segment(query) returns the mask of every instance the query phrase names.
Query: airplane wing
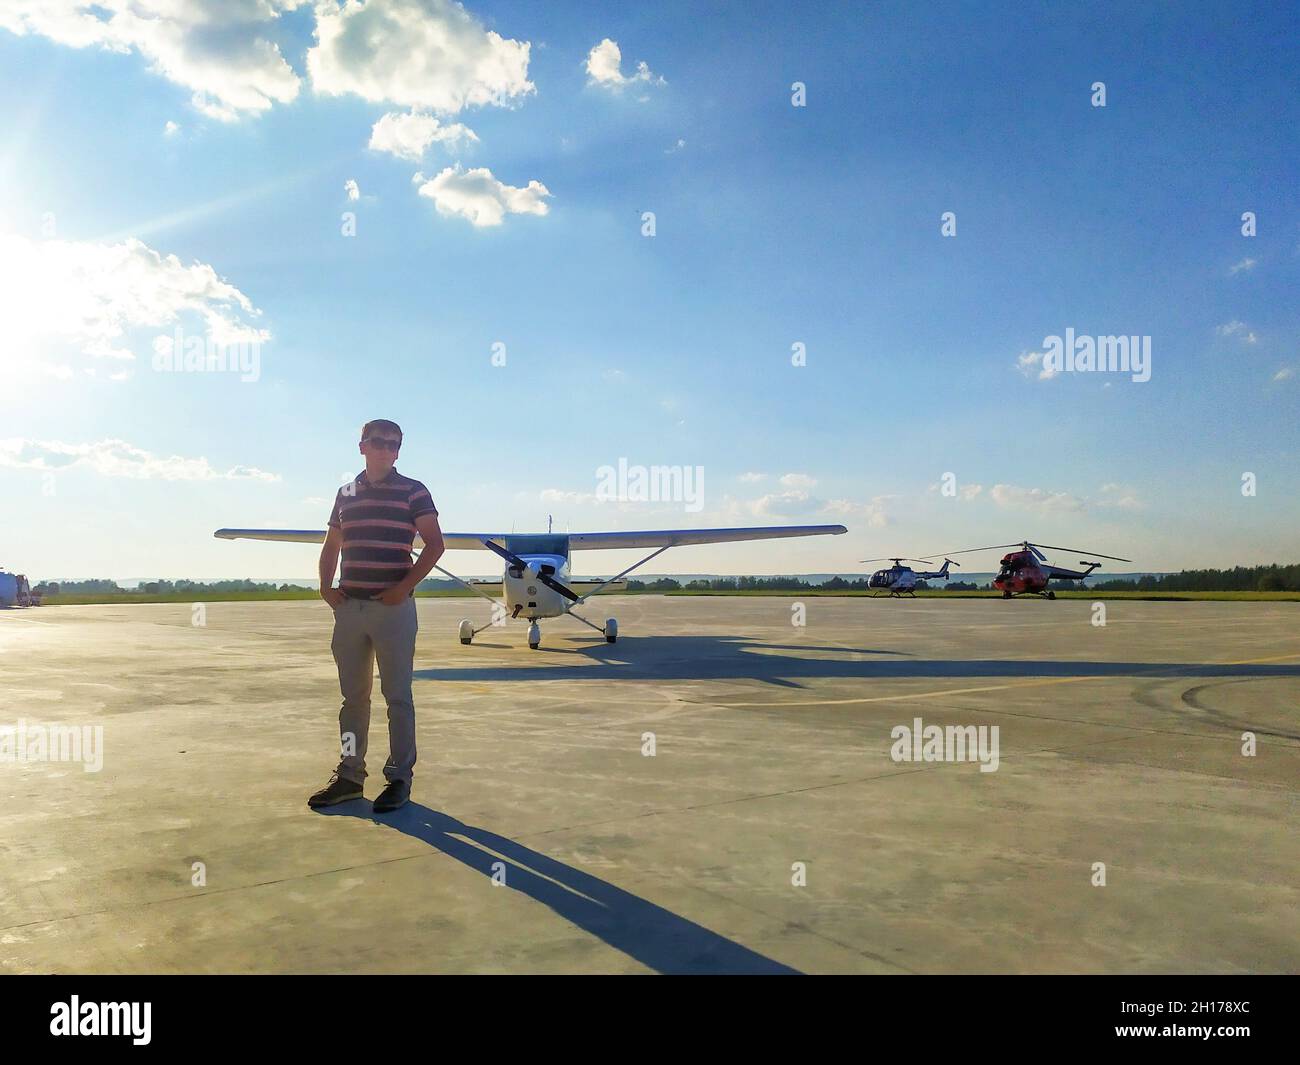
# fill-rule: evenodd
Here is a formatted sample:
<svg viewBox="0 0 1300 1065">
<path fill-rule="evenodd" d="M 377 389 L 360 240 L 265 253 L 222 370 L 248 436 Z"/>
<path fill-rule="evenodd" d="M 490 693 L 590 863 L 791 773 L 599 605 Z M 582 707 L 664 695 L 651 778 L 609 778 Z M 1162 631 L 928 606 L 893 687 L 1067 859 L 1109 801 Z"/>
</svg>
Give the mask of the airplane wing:
<svg viewBox="0 0 1300 1065">
<path fill-rule="evenodd" d="M 218 529 L 213 535 L 217 538 L 232 540 L 244 539 L 283 542 L 320 544 L 325 541 L 326 530 L 225 529 Z M 503 540 L 507 534 L 495 533 L 472 534 L 443 532 L 444 546 L 449 550 L 484 549 L 484 539 Z M 424 543 L 418 533 L 414 539 L 414 549 L 423 549 Z"/>
<path fill-rule="evenodd" d="M 663 530 L 629 532 L 567 533 L 571 550 L 629 549 L 721 543 L 823 535 L 838 535 L 848 532 L 844 525 L 804 525 L 790 526 Z M 218 538 L 233 540 L 244 539 L 299 543 L 324 543 L 326 530 L 220 529 L 213 534 Z M 484 541 L 490 539 L 504 544 L 512 534 L 502 533 L 443 533 L 445 547 L 449 550 L 484 549 Z M 423 547 L 422 539 L 417 535 L 413 545 L 418 549 Z"/>
<path fill-rule="evenodd" d="M 799 526 L 751 527 L 702 529 L 660 530 L 629 532 L 568 533 L 571 549 L 629 549 L 721 543 L 823 535 L 838 535 L 848 532 L 844 525 L 805 525 Z"/>
</svg>

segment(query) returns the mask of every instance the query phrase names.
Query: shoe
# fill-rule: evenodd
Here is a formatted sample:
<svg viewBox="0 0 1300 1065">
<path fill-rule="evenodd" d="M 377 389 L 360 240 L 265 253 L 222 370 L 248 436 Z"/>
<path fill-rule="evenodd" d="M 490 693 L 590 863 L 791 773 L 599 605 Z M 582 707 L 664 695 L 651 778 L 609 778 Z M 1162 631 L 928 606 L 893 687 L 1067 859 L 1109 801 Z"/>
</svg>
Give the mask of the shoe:
<svg viewBox="0 0 1300 1065">
<path fill-rule="evenodd" d="M 399 808 L 409 802 L 410 792 L 410 786 L 408 782 L 402 781 L 390 781 L 373 803 L 373 810 L 377 813 L 390 812 Z"/>
<path fill-rule="evenodd" d="M 308 803 L 309 807 L 316 808 L 330 806 L 351 800 L 363 797 L 363 788 L 361 784 L 341 777 L 335 772 L 326 786 L 309 797 Z"/>
</svg>

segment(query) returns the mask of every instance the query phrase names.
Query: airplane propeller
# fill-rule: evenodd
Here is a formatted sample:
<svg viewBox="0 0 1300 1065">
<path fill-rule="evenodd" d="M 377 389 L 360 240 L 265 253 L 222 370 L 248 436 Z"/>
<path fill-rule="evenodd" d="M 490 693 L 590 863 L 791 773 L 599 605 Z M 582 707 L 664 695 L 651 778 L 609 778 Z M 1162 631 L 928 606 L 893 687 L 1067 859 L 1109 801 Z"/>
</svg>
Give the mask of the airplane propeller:
<svg viewBox="0 0 1300 1065">
<path fill-rule="evenodd" d="M 579 602 L 581 597 L 563 584 L 539 570 L 535 571 L 524 559 L 488 539 L 483 539 L 483 543 L 486 548 L 497 554 L 510 564 L 523 572 L 527 572 L 539 582 L 557 592 L 573 602 Z"/>
</svg>

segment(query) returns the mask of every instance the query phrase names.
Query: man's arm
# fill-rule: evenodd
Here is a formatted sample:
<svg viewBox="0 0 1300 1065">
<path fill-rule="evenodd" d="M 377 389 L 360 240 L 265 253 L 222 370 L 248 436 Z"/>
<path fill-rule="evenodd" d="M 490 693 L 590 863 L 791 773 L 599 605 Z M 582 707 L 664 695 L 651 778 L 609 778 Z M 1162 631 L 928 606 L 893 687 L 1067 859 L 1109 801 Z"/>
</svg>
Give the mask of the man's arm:
<svg viewBox="0 0 1300 1065">
<path fill-rule="evenodd" d="M 415 519 L 415 525 L 425 545 L 411 569 L 403 580 L 386 591 L 378 598 L 387 605 L 396 605 L 402 602 L 432 570 L 445 551 L 445 545 L 436 513 L 431 513 Z"/>
<path fill-rule="evenodd" d="M 332 607 L 337 607 L 344 599 L 343 593 L 332 585 L 338 563 L 342 542 L 342 533 L 340 528 L 332 526 L 328 528 L 319 560 L 320 595 Z"/>
</svg>

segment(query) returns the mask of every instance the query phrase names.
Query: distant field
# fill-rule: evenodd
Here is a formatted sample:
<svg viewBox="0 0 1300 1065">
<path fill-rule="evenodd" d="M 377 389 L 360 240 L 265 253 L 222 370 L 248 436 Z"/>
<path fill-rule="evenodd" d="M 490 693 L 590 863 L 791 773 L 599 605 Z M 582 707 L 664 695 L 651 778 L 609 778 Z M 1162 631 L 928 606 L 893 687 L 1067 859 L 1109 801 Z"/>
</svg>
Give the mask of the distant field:
<svg viewBox="0 0 1300 1065">
<path fill-rule="evenodd" d="M 317 599 L 318 593 L 308 588 L 290 591 L 173 592 L 152 594 L 131 592 L 76 595 L 51 595 L 44 598 L 44 606 L 216 602 L 289 601 Z M 1187 592 L 1098 591 L 1084 590 L 1056 592 L 1059 599 L 1177 601 L 1245 601 L 1300 602 L 1300 592 L 1251 592 L 1245 591 Z M 723 590 L 631 591 L 619 594 L 731 596 L 765 596 L 783 598 L 816 597 L 873 597 L 875 592 L 813 589 L 783 590 Z M 1001 599 L 1000 593 L 987 591 L 968 591 L 950 592 L 927 590 L 916 593 L 918 598 L 953 598 Z M 448 598 L 473 597 L 474 593 L 463 588 L 416 593 L 419 598 Z"/>
</svg>

